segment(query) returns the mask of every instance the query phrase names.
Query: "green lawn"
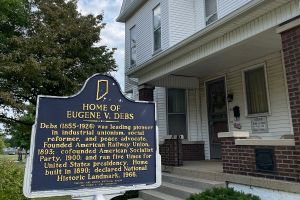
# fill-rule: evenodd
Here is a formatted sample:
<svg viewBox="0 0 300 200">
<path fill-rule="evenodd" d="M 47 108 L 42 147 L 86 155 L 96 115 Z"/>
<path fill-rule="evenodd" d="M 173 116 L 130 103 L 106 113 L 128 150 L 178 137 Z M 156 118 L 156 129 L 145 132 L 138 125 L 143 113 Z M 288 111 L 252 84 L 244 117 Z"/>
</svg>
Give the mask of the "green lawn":
<svg viewBox="0 0 300 200">
<path fill-rule="evenodd" d="M 0 163 L 2 159 L 10 160 L 12 161 L 16 161 L 16 164 L 23 168 L 25 168 L 25 160 L 24 158 L 22 162 L 17 162 L 18 156 L 16 155 L 1 155 L 0 153 Z M 71 197 L 52 197 L 50 198 L 36 198 L 33 200 L 71 200 Z"/>
</svg>

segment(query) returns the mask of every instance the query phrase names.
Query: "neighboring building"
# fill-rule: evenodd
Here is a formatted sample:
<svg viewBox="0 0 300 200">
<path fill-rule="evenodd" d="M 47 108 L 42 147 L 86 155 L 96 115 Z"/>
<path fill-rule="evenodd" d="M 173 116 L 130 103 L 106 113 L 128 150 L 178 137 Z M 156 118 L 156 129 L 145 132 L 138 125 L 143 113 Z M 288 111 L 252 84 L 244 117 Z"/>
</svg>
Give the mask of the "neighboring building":
<svg viewBox="0 0 300 200">
<path fill-rule="evenodd" d="M 199 152 L 199 145 L 204 145 L 204 154 L 206 160 L 222 158 L 224 172 L 228 173 L 264 177 L 275 179 L 300 182 L 300 53 L 300 0 L 235 0 L 124 0 L 120 14 L 117 21 L 125 23 L 125 64 L 126 81 L 125 92 L 130 93 L 133 98 L 143 100 L 155 100 L 157 104 L 158 123 L 160 138 L 166 138 L 170 135 L 183 135 L 185 139 L 185 144 L 190 144 L 190 151 L 186 150 L 183 156 L 192 159 L 196 159 L 195 152 Z M 274 155 L 273 166 L 259 171 L 258 156 Z M 269 173 L 276 169 L 276 174 Z"/>
</svg>

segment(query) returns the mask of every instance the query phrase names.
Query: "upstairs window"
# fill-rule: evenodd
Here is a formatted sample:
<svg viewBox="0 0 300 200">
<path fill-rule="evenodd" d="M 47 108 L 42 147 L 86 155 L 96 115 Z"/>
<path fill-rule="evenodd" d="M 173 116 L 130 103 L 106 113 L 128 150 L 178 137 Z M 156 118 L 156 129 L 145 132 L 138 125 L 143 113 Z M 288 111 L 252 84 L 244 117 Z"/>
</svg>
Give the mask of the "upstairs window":
<svg viewBox="0 0 300 200">
<path fill-rule="evenodd" d="M 217 0 L 205 0 L 205 9 L 206 25 L 208 25 L 217 20 L 218 19 L 217 10 Z"/>
<path fill-rule="evenodd" d="M 136 49 L 136 36 L 137 38 L 136 31 L 136 26 L 133 26 L 130 30 L 130 65 L 132 66 L 136 65 L 137 52 Z"/>
<path fill-rule="evenodd" d="M 269 112 L 269 103 L 268 96 L 267 83 L 265 71 L 265 66 L 263 65 L 259 65 L 261 66 L 244 71 L 244 85 L 246 100 L 247 115 L 264 114 L 268 114 Z"/>
<path fill-rule="evenodd" d="M 153 9 L 153 30 L 154 46 L 154 52 L 159 51 L 161 48 L 161 11 L 160 4 Z"/>
</svg>

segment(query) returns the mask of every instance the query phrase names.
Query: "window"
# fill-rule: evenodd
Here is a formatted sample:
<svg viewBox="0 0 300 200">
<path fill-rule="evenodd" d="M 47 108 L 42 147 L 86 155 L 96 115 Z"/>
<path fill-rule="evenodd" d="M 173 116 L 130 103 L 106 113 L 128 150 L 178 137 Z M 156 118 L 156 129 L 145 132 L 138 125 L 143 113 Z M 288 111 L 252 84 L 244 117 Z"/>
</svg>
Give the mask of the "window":
<svg viewBox="0 0 300 200">
<path fill-rule="evenodd" d="M 186 122 L 186 105 L 185 94 L 185 90 L 181 89 L 168 89 L 168 108 L 167 106 L 168 112 L 168 131 L 170 135 L 184 135 L 185 139 L 187 137 Z"/>
<path fill-rule="evenodd" d="M 130 65 L 132 66 L 136 65 L 137 52 L 136 51 L 136 36 L 137 38 L 136 31 L 136 26 L 133 26 L 130 30 Z"/>
<path fill-rule="evenodd" d="M 265 70 L 265 66 L 264 65 L 260 65 L 260 66 L 253 69 L 248 70 L 244 71 L 244 82 L 246 101 L 247 114 L 250 115 L 269 113 L 269 107 L 268 94 L 266 80 Z"/>
<path fill-rule="evenodd" d="M 217 0 L 205 0 L 205 18 L 206 16 L 205 22 L 206 20 L 206 25 L 208 25 L 217 20 L 218 19 L 217 10 Z"/>
<path fill-rule="evenodd" d="M 159 4 L 158 6 L 153 9 L 153 30 L 154 46 L 154 52 L 155 52 L 161 49 L 161 9 Z"/>
</svg>

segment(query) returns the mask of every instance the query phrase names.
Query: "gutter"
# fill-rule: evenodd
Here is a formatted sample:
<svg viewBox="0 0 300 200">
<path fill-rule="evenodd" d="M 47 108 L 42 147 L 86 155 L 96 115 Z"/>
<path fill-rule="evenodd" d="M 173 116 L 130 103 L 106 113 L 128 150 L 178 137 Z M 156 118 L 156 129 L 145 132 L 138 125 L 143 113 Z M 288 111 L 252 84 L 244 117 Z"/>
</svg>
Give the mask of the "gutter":
<svg viewBox="0 0 300 200">
<path fill-rule="evenodd" d="M 133 14 L 134 14 L 134 12 L 148 0 L 135 0 L 131 2 L 125 9 L 122 13 L 120 13 L 116 20 L 118 22 L 125 23 L 128 18 Z"/>
<path fill-rule="evenodd" d="M 271 0 L 253 0 L 240 8 L 236 10 L 212 24 L 197 32 L 182 41 L 162 52 L 158 54 L 154 57 L 138 66 L 137 68 L 134 68 L 126 72 L 125 75 L 136 78 L 140 71 L 144 69 L 148 66 L 169 55 L 176 52 L 176 51 L 185 47 L 188 48 L 189 46 L 187 45 L 193 45 L 193 42 L 198 39 L 208 35 L 212 32 L 221 27 L 225 25 L 248 11 L 249 11 L 262 4 Z"/>
</svg>

